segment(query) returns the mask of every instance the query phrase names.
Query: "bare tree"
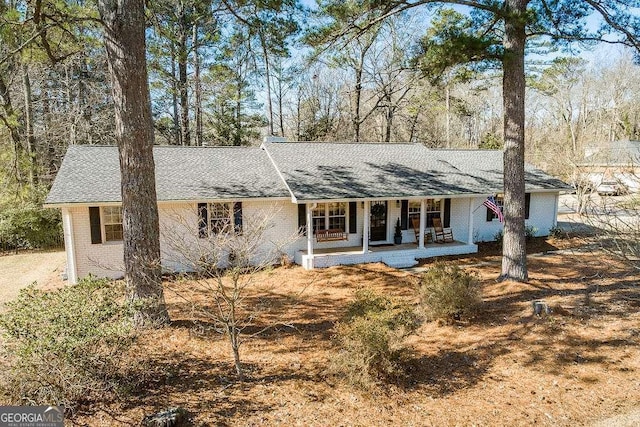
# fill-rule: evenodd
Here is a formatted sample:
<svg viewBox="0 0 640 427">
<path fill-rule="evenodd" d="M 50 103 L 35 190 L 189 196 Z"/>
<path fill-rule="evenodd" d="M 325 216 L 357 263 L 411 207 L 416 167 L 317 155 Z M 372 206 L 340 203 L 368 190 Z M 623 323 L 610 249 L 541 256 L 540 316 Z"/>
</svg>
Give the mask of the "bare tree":
<svg viewBox="0 0 640 427">
<path fill-rule="evenodd" d="M 191 225 L 197 222 L 177 211 L 173 216 L 176 222 L 162 230 L 168 243 L 166 257 L 179 268 L 196 274 L 185 274 L 175 282 L 169 284 L 168 290 L 192 306 L 192 310 L 206 322 L 211 323 L 214 329 L 228 338 L 234 362 L 234 366 L 239 379 L 243 379 L 240 351 L 245 336 L 244 331 L 262 311 L 268 308 L 252 305 L 249 301 L 250 292 L 260 287 L 258 272 L 271 267 L 276 263 L 286 263 L 290 262 L 281 248 L 295 239 L 298 235 L 282 238 L 277 241 L 269 240 L 269 231 L 274 225 L 273 219 L 277 209 L 267 209 L 251 215 L 245 215 L 239 224 L 236 209 L 229 207 L 228 220 L 218 220 L 214 223 L 201 219 L 199 231 Z M 204 302 L 192 298 L 198 292 L 206 294 Z M 199 234 L 200 238 L 195 240 L 191 237 Z M 183 289 L 186 282 L 189 291 Z"/>
</svg>

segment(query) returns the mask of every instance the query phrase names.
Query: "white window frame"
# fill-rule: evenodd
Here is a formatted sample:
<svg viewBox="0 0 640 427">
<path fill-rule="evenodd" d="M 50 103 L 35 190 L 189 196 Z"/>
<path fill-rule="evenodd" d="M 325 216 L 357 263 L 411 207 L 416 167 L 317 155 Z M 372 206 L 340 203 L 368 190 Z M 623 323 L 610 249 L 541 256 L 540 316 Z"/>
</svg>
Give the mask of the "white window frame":
<svg viewBox="0 0 640 427">
<path fill-rule="evenodd" d="M 330 226 L 332 219 L 343 218 L 344 229 L 342 231 L 346 233 L 349 229 L 349 202 L 327 202 L 325 203 L 317 203 L 316 207 L 312 209 L 312 224 L 313 234 L 315 235 L 317 229 L 325 229 L 338 228 Z M 321 223 L 321 226 L 316 225 Z"/>
<path fill-rule="evenodd" d="M 496 204 L 500 209 L 504 216 L 504 195 L 496 195 L 494 198 Z M 492 216 L 491 222 L 496 221 L 498 221 L 498 216 L 492 211 L 490 211 Z"/>
<path fill-rule="evenodd" d="M 209 202 L 207 205 L 207 230 L 209 235 L 215 235 L 226 230 L 230 230 L 234 223 L 233 208 L 233 202 Z M 215 210 L 216 215 L 214 218 L 213 214 Z M 216 226 L 213 225 L 215 221 Z"/>
<path fill-rule="evenodd" d="M 102 237 L 102 241 L 106 243 L 109 242 L 119 242 L 123 241 L 123 229 L 122 206 L 102 206 L 100 209 L 100 216 Z M 119 224 L 119 238 L 113 238 L 114 231 L 107 231 L 107 228 L 117 227 Z M 120 221 L 114 221 L 114 217 Z M 115 232 L 118 232 L 116 228 Z"/>
<path fill-rule="evenodd" d="M 327 221 L 326 221 L 328 229 L 340 229 L 344 232 L 348 231 L 347 217 L 348 203 L 344 202 L 331 202 L 327 204 Z M 340 226 L 336 226 L 335 221 L 338 220 L 341 224 Z M 335 222 L 332 225 L 332 219 Z"/>
<path fill-rule="evenodd" d="M 443 199 L 425 199 L 425 227 L 432 227 L 433 218 L 437 217 L 442 218 L 443 216 L 443 205 L 444 207 Z M 419 219 L 420 215 L 421 200 L 409 200 L 407 209 L 408 219 L 407 224 L 412 224 L 412 217 Z M 429 218 L 431 218 L 431 222 L 430 224 Z"/>
</svg>

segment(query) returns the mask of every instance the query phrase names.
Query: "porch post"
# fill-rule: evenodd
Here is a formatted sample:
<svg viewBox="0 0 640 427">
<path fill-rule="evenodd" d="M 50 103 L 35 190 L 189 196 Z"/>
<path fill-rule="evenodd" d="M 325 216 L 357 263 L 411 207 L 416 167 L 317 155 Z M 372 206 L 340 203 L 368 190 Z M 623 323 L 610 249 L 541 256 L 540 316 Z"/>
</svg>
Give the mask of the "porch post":
<svg viewBox="0 0 640 427">
<path fill-rule="evenodd" d="M 75 248 L 75 243 L 74 239 L 75 237 L 73 229 L 73 221 L 72 216 L 68 208 L 62 208 L 63 235 L 67 261 L 67 280 L 69 284 L 77 284 L 78 279 L 77 274 L 77 270 Z"/>
<path fill-rule="evenodd" d="M 420 218 L 419 241 L 419 249 L 424 249 L 424 240 L 426 221 L 426 203 L 425 199 L 421 199 L 420 212 Z"/>
<path fill-rule="evenodd" d="M 474 199 L 472 196 L 469 200 L 469 211 L 468 232 L 468 244 L 473 244 L 473 232 L 474 220 L 473 203 Z"/>
<path fill-rule="evenodd" d="M 313 232 L 312 213 L 312 209 L 316 206 L 315 202 L 314 204 L 307 203 L 306 206 L 307 243 L 307 264 L 304 268 L 313 269 Z"/>
<path fill-rule="evenodd" d="M 370 201 L 365 201 L 364 203 L 363 234 L 363 238 L 362 253 L 365 254 L 368 252 L 368 246 L 370 227 Z"/>
</svg>

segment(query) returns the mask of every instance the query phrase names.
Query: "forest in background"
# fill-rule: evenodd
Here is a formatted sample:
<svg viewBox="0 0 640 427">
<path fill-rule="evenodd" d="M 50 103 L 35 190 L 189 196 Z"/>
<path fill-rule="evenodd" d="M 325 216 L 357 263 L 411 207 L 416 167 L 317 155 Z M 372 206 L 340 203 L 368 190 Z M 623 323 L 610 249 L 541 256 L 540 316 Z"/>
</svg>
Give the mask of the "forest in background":
<svg viewBox="0 0 640 427">
<path fill-rule="evenodd" d="M 193 145 L 257 145 L 265 135 L 283 136 L 292 141 L 411 141 L 434 147 L 477 148 L 500 148 L 502 144 L 502 93 L 500 68 L 489 65 L 439 70 L 433 63 L 431 42 L 447 24 L 454 22 L 463 29 L 469 19 L 452 9 L 440 9 L 431 13 L 402 13 L 373 26 L 361 37 L 329 40 L 322 37 L 323 23 L 332 10 L 319 8 L 308 9 L 295 0 L 251 1 L 234 3 L 200 0 L 150 2 L 147 11 L 147 53 L 156 144 Z M 30 2 L 0 0 L 0 236 L 13 236 L 15 245 L 25 245 L 27 230 L 43 230 L 57 222 L 56 214 L 39 208 L 69 144 L 115 144 L 113 110 L 105 51 L 95 6 L 90 3 L 46 3 L 50 10 L 38 11 Z M 640 73 L 631 53 L 619 50 L 597 53 L 564 52 L 540 43 L 531 46 L 528 67 L 526 142 L 527 161 L 568 180 L 573 162 L 581 159 L 585 146 L 621 139 L 640 139 Z"/>
</svg>

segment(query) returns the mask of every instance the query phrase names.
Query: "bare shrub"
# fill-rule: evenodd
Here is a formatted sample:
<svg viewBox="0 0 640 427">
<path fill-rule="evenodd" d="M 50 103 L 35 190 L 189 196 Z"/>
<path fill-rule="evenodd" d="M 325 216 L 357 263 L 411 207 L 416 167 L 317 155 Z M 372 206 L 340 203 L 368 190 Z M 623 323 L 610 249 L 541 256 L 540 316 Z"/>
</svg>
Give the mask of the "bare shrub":
<svg viewBox="0 0 640 427">
<path fill-rule="evenodd" d="M 595 230 L 601 249 L 613 257 L 636 269 L 640 269 L 640 206 L 634 198 L 621 200 L 615 197 L 605 196 L 598 199 L 591 200 L 586 209 L 588 214 L 583 217 L 583 221 Z"/>
<path fill-rule="evenodd" d="M 420 299 L 424 314 L 431 320 L 440 320 L 448 322 L 471 316 L 476 313 L 481 303 L 481 292 L 478 275 L 468 272 L 455 265 L 449 265 L 442 263 L 435 263 L 428 271 L 423 274 L 419 290 Z"/>
<path fill-rule="evenodd" d="M 399 362 L 406 349 L 403 344 L 405 337 L 415 330 L 418 325 L 417 319 L 411 306 L 381 295 L 369 290 L 362 289 L 356 292 L 356 300 L 349 305 L 345 319 L 337 325 L 335 338 L 340 350 L 337 356 L 332 359 L 331 371 L 343 377 L 348 383 L 365 389 L 370 388 L 383 379 L 397 376 L 401 374 L 402 370 Z"/>
<path fill-rule="evenodd" d="M 248 301 L 248 295 L 251 290 L 260 287 L 257 272 L 283 264 L 286 260 L 282 247 L 297 236 L 284 236 L 277 242 L 268 240 L 268 231 L 273 228 L 274 210 L 267 210 L 244 216 L 241 227 L 230 222 L 224 226 L 194 241 L 186 240 L 184 236 L 197 236 L 197 230 L 183 231 L 189 227 L 189 219 L 177 218 L 183 228 L 176 233 L 169 230 L 164 230 L 172 254 L 177 262 L 189 271 L 197 274 L 186 274 L 179 276 L 178 281 L 187 281 L 189 292 L 184 291 L 185 287 L 167 284 L 167 291 L 173 292 L 191 306 L 191 310 L 218 332 L 225 335 L 229 340 L 234 362 L 234 366 L 239 379 L 243 379 L 240 351 L 245 336 L 243 332 L 247 327 L 253 324 L 262 311 L 268 308 L 251 305 Z M 198 300 L 193 296 L 199 292 L 207 296 L 202 300 Z"/>
<path fill-rule="evenodd" d="M 0 318 L 0 327 L 4 334 L 3 356 L 5 364 L 0 375 L 0 391 L 12 404 L 59 404 L 72 411 L 81 401 L 102 398 L 124 387 L 121 374 L 125 361 L 119 356 L 134 342 L 128 307 L 124 303 L 124 288 L 123 284 L 88 278 L 73 286 L 50 292 L 39 291 L 33 285 L 22 290 L 15 300 L 6 304 L 7 311 Z"/>
</svg>

